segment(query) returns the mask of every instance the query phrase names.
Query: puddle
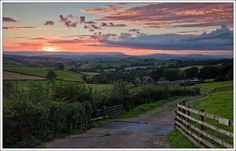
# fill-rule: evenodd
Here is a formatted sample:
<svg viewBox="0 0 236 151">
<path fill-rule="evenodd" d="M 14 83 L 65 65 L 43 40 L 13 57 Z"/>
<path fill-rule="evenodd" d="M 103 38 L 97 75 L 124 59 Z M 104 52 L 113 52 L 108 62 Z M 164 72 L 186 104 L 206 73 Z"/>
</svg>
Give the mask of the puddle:
<svg viewBox="0 0 236 151">
<path fill-rule="evenodd" d="M 102 128 L 109 129 L 114 129 L 122 131 L 140 132 L 145 132 L 157 135 L 164 135 L 168 133 L 170 131 L 174 129 L 174 126 L 169 126 L 157 124 L 146 124 L 142 123 L 126 122 L 121 122 L 115 121 L 107 125 L 102 127 Z"/>
</svg>

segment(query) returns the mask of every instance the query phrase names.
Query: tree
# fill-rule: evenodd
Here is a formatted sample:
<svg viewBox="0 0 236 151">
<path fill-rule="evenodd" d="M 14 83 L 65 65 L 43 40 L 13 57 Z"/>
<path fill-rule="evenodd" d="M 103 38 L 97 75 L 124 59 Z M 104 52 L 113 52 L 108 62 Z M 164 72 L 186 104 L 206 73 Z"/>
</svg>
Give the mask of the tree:
<svg viewBox="0 0 236 151">
<path fill-rule="evenodd" d="M 216 81 L 222 81 L 229 80 L 233 80 L 233 64 L 225 64 L 219 69 L 219 73 L 215 80 Z"/>
<path fill-rule="evenodd" d="M 59 63 L 57 66 L 58 69 L 63 70 L 64 70 L 64 64 L 63 63 Z"/>
<path fill-rule="evenodd" d="M 186 78 L 196 77 L 197 76 L 199 71 L 198 68 L 199 67 L 192 67 L 190 68 L 189 68 L 183 71 L 185 79 Z"/>
<path fill-rule="evenodd" d="M 181 75 L 181 72 L 177 69 L 168 69 L 164 71 L 162 76 L 166 78 L 168 80 L 172 81 L 180 79 Z"/>
<path fill-rule="evenodd" d="M 199 75 L 201 79 L 207 79 L 216 78 L 218 74 L 219 70 L 219 68 L 218 67 L 210 66 L 207 66 L 203 67 L 201 70 L 200 68 L 200 72 Z"/>
<path fill-rule="evenodd" d="M 48 80 L 52 80 L 56 79 L 57 76 L 55 72 L 51 70 L 47 73 L 46 78 Z"/>
</svg>

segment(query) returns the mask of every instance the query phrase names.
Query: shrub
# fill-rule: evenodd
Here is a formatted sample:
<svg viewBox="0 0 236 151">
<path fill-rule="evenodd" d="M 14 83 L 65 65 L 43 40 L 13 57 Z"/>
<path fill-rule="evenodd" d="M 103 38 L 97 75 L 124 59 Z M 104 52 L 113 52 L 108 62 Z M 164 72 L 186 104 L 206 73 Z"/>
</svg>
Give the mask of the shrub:
<svg viewBox="0 0 236 151">
<path fill-rule="evenodd" d="M 137 87 L 132 88 L 129 84 L 121 81 L 117 83 L 116 82 L 112 89 L 107 90 L 102 93 L 96 94 L 94 98 L 99 103 L 95 103 L 99 106 L 104 105 L 109 106 L 119 104 L 123 104 L 123 105 L 127 111 L 135 106 L 142 104 L 147 103 L 148 103 L 175 96 L 195 95 L 200 93 L 200 89 L 187 86 L 186 87 L 180 86 L 170 85 L 172 86 L 163 86 L 149 85 Z"/>
<path fill-rule="evenodd" d="M 79 102 L 88 101 L 92 100 L 92 89 L 84 84 L 73 82 L 54 82 L 52 83 L 51 83 L 50 87 L 52 91 L 52 100 L 58 100 L 70 102 Z"/>
<path fill-rule="evenodd" d="M 52 80 L 56 79 L 57 76 L 55 72 L 51 70 L 49 71 L 48 72 L 46 76 L 47 81 L 48 80 Z"/>
<path fill-rule="evenodd" d="M 36 140 L 35 142 L 39 142 L 37 140 L 45 140 L 49 138 L 58 136 L 72 132 L 76 130 L 84 130 L 88 128 L 88 124 L 90 120 L 92 111 L 91 104 L 88 102 L 91 97 L 90 89 L 81 84 L 75 83 L 73 84 L 71 83 L 51 81 L 52 82 L 29 82 L 26 88 L 23 88 L 18 85 L 6 85 L 7 90 L 11 90 L 8 92 L 4 91 L 4 95 L 3 112 L 3 121 L 4 143 L 3 141 L 4 147 L 17 147 L 25 145 L 31 145 L 26 142 L 32 142 L 32 140 Z M 31 147 L 29 146 L 24 146 L 25 147 Z"/>
<path fill-rule="evenodd" d="M 16 143 L 22 141 L 26 141 L 35 138 L 39 140 L 45 140 L 51 137 L 54 137 L 71 132 L 74 130 L 83 130 L 87 128 L 91 115 L 91 105 L 86 102 L 82 103 L 78 102 L 70 103 L 55 101 L 39 104 L 34 104 L 30 102 L 25 101 L 13 102 L 9 101 L 4 103 L 3 123 L 3 127 L 4 147 L 8 147 Z"/>
</svg>

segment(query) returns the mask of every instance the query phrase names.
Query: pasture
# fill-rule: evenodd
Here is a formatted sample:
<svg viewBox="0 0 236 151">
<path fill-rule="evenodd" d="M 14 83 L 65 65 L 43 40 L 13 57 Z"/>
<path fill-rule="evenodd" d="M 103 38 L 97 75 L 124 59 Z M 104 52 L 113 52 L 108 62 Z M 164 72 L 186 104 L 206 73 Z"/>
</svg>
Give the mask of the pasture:
<svg viewBox="0 0 236 151">
<path fill-rule="evenodd" d="M 56 74 L 57 75 L 57 79 L 61 80 L 76 81 L 84 81 L 81 78 L 81 74 L 79 73 L 74 72 L 65 70 L 59 70 L 47 68 L 32 67 L 20 66 L 3 66 L 4 70 L 7 71 L 23 74 L 28 75 L 41 77 L 45 77 L 47 74 L 49 70 L 53 70 Z"/>
<path fill-rule="evenodd" d="M 203 99 L 195 101 L 192 105 L 193 109 L 204 109 L 205 112 L 217 115 L 221 117 L 227 118 L 233 120 L 233 81 L 226 81 L 224 82 L 217 82 L 205 83 L 197 84 L 196 86 L 200 87 L 201 91 L 204 92 L 208 93 L 208 96 Z M 195 146 L 189 141 L 185 138 L 178 132 L 176 130 L 171 132 L 168 135 L 168 139 L 169 143 L 172 148 L 191 148 Z M 233 127 L 225 127 L 211 120 L 206 119 L 208 122 L 229 130 L 229 131 L 233 131 Z M 209 130 L 210 133 L 215 135 L 229 142 L 233 141 L 229 138 L 216 133 Z M 179 140 L 184 140 L 182 141 Z"/>
</svg>

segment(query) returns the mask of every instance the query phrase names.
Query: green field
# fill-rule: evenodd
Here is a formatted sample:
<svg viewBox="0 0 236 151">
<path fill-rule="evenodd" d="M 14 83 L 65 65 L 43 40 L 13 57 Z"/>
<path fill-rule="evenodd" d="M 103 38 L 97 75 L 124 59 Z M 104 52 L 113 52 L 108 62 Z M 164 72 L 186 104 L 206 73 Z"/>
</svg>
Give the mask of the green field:
<svg viewBox="0 0 236 151">
<path fill-rule="evenodd" d="M 112 88 L 114 86 L 111 84 L 86 84 L 91 87 L 95 90 L 102 91 L 103 90 Z"/>
<path fill-rule="evenodd" d="M 214 67 L 219 65 L 194 65 L 192 66 L 187 66 L 179 68 L 177 69 L 181 69 L 179 70 L 183 71 L 190 68 L 197 67 L 199 70 L 206 66 L 210 66 Z"/>
<path fill-rule="evenodd" d="M 217 115 L 221 117 L 227 118 L 232 120 L 233 118 L 233 81 L 228 81 L 224 82 L 220 82 L 206 83 L 199 84 L 196 86 L 200 87 L 201 91 L 209 93 L 208 94 L 208 96 L 202 100 L 198 100 L 193 103 L 193 108 L 198 109 L 204 109 L 205 112 L 210 113 Z M 176 131 L 173 131 L 168 134 L 168 139 L 170 147 L 175 148 L 192 148 L 194 145 L 180 134 L 180 133 Z M 230 143 L 232 143 L 232 139 L 231 139 L 216 132 L 210 131 L 212 130 L 207 130 L 207 132 L 212 134 L 220 138 L 221 138 Z M 233 131 L 233 127 L 226 127 L 211 120 L 206 119 L 207 122 L 226 129 L 230 131 Z"/>
<path fill-rule="evenodd" d="M 8 71 L 20 73 L 30 75 L 36 76 L 45 77 L 50 69 L 48 68 L 31 67 L 19 66 L 6 66 L 2 67 L 5 68 L 2 70 Z M 76 81 L 82 81 L 81 76 L 81 74 L 75 72 L 63 70 L 54 70 L 54 71 L 57 75 L 57 79 L 63 80 Z"/>
</svg>

